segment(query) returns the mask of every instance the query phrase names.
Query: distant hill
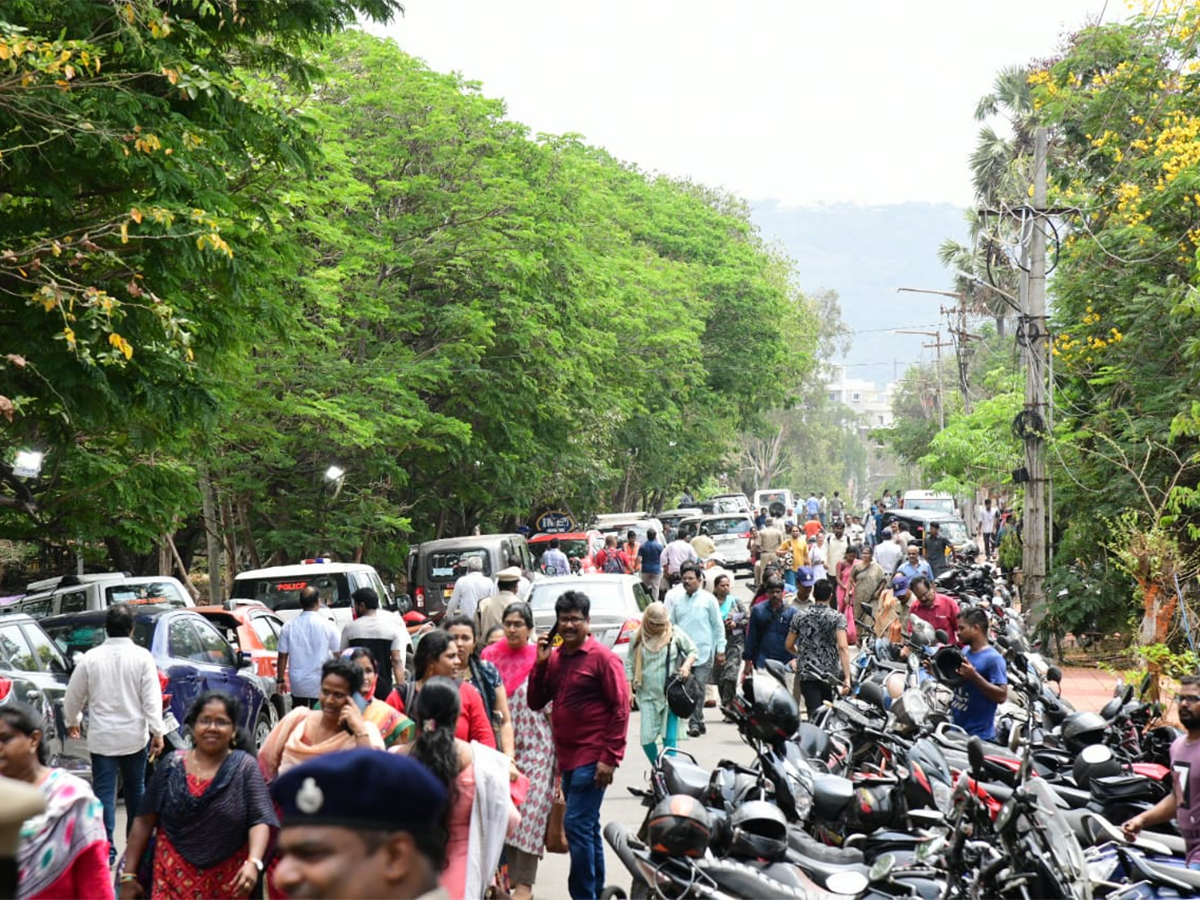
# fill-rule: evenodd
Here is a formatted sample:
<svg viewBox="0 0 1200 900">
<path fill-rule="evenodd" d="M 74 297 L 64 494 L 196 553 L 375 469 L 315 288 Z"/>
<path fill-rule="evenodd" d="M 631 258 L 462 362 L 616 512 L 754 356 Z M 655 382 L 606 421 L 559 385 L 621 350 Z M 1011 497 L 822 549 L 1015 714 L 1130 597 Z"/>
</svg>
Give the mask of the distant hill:
<svg viewBox="0 0 1200 900">
<path fill-rule="evenodd" d="M 803 290 L 833 289 L 838 293 L 844 322 L 857 333 L 847 359 L 847 377 L 871 380 L 883 385 L 915 361 L 933 358 L 934 350 L 923 350 L 921 344 L 933 338 L 888 333 L 890 328 L 909 328 L 934 331 L 943 320 L 938 308 L 954 303 L 951 298 L 915 293 L 896 293 L 897 286 L 951 291 L 953 276 L 938 263 L 936 249 L 947 236 L 966 241 L 967 231 L 962 209 L 950 204 L 911 203 L 877 206 L 839 204 L 788 208 L 773 200 L 753 204 L 753 217 L 767 240 L 779 242 L 797 262 Z"/>
</svg>

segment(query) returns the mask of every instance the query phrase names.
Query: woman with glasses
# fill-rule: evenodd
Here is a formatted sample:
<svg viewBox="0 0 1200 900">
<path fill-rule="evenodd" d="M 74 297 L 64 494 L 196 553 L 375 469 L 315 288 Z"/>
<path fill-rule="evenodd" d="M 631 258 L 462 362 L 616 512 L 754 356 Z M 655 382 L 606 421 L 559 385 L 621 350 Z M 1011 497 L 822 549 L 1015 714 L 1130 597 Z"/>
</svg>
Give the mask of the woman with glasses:
<svg viewBox="0 0 1200 900">
<path fill-rule="evenodd" d="M 194 747 L 167 755 L 157 766 L 128 839 L 125 858 L 128 869 L 120 877 L 122 898 L 175 898 L 248 897 L 260 879 L 272 827 L 278 824 L 264 779 L 249 748 L 249 738 L 236 727 L 240 710 L 236 699 L 218 692 L 206 692 L 195 700 L 184 722 L 192 732 Z M 144 870 L 135 871 L 153 840 L 152 859 L 148 881 Z"/>
<path fill-rule="evenodd" d="M 521 808 L 521 823 L 505 845 L 509 882 L 514 900 L 530 900 L 544 848 L 548 817 L 552 805 L 555 761 L 553 737 L 550 725 L 551 706 L 535 712 L 529 708 L 527 696 L 528 679 L 536 660 L 537 645 L 530 642 L 533 631 L 533 616 L 528 604 L 519 601 L 505 608 L 502 619 L 506 639 L 486 648 L 481 656 L 499 670 L 508 697 L 514 735 L 515 760 L 517 768 L 529 778 L 529 789 Z"/>
</svg>

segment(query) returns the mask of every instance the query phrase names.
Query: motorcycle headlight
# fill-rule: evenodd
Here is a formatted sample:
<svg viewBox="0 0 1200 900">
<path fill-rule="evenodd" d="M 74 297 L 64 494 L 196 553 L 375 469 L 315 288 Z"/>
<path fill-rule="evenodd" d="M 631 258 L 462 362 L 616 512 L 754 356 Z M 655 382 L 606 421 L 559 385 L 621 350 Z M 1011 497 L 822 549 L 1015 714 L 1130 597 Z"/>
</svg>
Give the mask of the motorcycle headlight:
<svg viewBox="0 0 1200 900">
<path fill-rule="evenodd" d="M 1011 798 L 1002 805 L 995 819 L 995 830 L 997 833 L 1005 831 L 1012 822 L 1016 809 L 1016 803 Z"/>
</svg>

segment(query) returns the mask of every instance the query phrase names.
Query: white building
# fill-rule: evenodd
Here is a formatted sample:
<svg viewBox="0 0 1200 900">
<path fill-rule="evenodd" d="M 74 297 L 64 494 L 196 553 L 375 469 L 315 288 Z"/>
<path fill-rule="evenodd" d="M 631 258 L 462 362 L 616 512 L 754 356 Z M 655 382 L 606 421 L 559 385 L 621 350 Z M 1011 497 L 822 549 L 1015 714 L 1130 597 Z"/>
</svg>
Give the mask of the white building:
<svg viewBox="0 0 1200 900">
<path fill-rule="evenodd" d="M 894 382 L 886 384 L 881 390 L 873 381 L 847 378 L 845 366 L 834 366 L 830 370 L 830 378 L 826 385 L 826 389 L 831 402 L 844 404 L 860 416 L 860 429 L 866 430 L 889 427 L 893 424 L 892 405 L 892 398 L 897 386 Z"/>
</svg>

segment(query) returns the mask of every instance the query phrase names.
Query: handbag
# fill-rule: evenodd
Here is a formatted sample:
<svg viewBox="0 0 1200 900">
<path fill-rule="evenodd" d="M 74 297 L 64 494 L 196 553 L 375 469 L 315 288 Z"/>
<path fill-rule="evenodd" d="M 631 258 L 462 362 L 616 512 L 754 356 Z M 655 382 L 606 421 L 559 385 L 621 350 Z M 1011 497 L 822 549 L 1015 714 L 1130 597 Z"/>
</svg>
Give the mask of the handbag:
<svg viewBox="0 0 1200 900">
<path fill-rule="evenodd" d="M 701 700 L 703 687 L 690 672 L 687 678 L 683 678 L 677 672 L 668 681 L 665 692 L 668 706 L 671 712 L 681 719 L 690 717 Z"/>
<path fill-rule="evenodd" d="M 545 840 L 546 852 L 564 854 L 570 852 L 565 831 L 565 821 L 566 801 L 562 791 L 561 782 L 556 780 L 555 792 L 548 819 Z"/>
</svg>

